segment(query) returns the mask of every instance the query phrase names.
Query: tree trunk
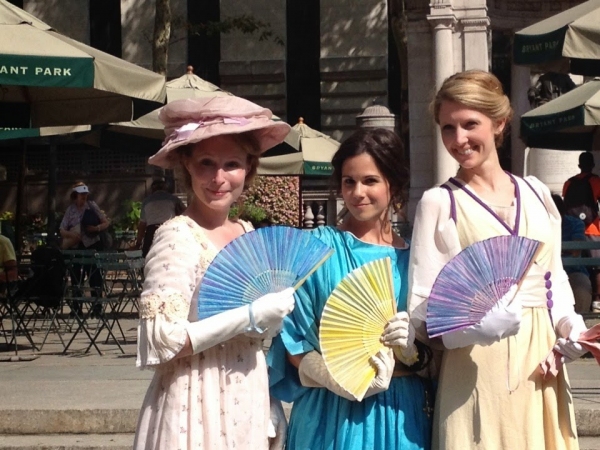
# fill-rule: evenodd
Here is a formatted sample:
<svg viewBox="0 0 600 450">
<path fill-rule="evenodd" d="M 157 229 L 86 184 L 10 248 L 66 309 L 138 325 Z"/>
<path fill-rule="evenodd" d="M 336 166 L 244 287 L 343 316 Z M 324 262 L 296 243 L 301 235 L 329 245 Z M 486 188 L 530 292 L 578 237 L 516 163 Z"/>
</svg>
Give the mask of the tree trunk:
<svg viewBox="0 0 600 450">
<path fill-rule="evenodd" d="M 171 9 L 170 0 L 156 0 L 155 7 L 155 20 L 152 46 L 153 66 L 153 71 L 162 75 L 167 75 L 168 50 L 171 33 Z"/>
<path fill-rule="evenodd" d="M 407 21 L 405 0 L 388 0 L 388 13 L 390 16 L 390 22 L 399 57 L 401 77 L 400 81 L 401 87 L 401 108 L 399 122 L 399 132 L 404 144 L 406 158 L 410 155 L 409 142 L 409 123 L 408 116 L 409 112 L 408 103 L 408 67 L 407 44 Z"/>
</svg>

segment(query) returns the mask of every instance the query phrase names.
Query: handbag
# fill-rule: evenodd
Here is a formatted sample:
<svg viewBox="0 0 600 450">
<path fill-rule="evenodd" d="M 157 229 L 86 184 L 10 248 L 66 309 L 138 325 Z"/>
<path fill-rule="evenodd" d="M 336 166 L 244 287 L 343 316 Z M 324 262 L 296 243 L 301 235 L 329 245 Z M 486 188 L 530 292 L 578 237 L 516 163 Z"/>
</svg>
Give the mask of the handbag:
<svg viewBox="0 0 600 450">
<path fill-rule="evenodd" d="M 101 222 L 101 220 L 97 213 L 89 206 L 84 212 L 81 219 L 80 223 L 82 232 L 86 233 L 89 237 L 96 237 L 99 232 L 91 232 L 87 231 L 87 227 L 92 226 L 94 227 L 99 225 Z"/>
<path fill-rule="evenodd" d="M 77 225 L 73 227 L 72 227 L 70 231 L 74 231 L 80 234 L 79 235 L 78 237 L 68 237 L 62 238 L 61 245 L 61 249 L 70 249 L 77 248 L 79 244 L 81 241 L 81 229 L 80 224 Z"/>
</svg>

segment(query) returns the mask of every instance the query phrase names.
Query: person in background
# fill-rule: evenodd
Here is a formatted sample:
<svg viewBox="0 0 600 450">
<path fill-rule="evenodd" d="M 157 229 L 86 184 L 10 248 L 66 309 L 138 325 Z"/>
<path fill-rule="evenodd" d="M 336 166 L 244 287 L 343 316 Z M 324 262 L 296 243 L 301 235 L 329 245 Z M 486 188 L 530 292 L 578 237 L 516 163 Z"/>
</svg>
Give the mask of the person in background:
<svg viewBox="0 0 600 450">
<path fill-rule="evenodd" d="M 584 265 L 569 266 L 565 266 L 565 271 L 569 278 L 569 282 L 573 291 L 575 302 L 575 311 L 579 313 L 585 313 L 590 311 L 592 299 L 592 286 L 589 272 Z M 562 237 L 562 241 L 586 241 L 584 221 L 574 216 L 565 215 L 565 208 L 563 200 L 558 194 L 552 194 L 552 197 L 561 216 L 562 220 L 561 225 Z M 581 256 L 581 250 L 571 250 L 562 253 L 570 256 L 577 257 Z"/>
<path fill-rule="evenodd" d="M 271 393 L 281 400 L 293 403 L 286 446 L 288 450 L 430 449 L 431 417 L 434 396 L 429 380 L 419 376 L 414 372 L 424 369 L 431 357 L 425 346 L 413 344 L 414 332 L 410 326 L 407 311 L 409 243 L 394 231 L 390 219 L 390 213 L 404 202 L 408 173 L 405 164 L 402 141 L 394 132 L 384 129 L 360 129 L 344 141 L 333 157 L 333 180 L 348 209 L 348 215 L 338 227 L 322 226 L 310 232 L 335 250 L 334 254 L 318 268 L 296 292 L 296 306 L 291 315 L 285 318 L 282 333 L 273 340 L 268 357 Z M 338 284 L 347 274 L 365 264 L 386 257 L 390 259 L 398 313 L 390 319 L 381 337 L 387 349 L 373 356 L 371 363 L 377 372 L 364 398 L 360 402 L 336 382 L 326 367 L 319 343 L 319 324 L 327 299 Z"/>
<path fill-rule="evenodd" d="M 283 318 L 294 308 L 293 288 L 266 295 L 246 305 L 202 319 L 198 318 L 198 294 L 201 281 L 212 260 L 227 243 L 253 229 L 248 222 L 229 218 L 230 209 L 256 174 L 260 154 L 283 141 L 290 129 L 286 123 L 273 121 L 271 111 L 235 96 L 174 100 L 161 109 L 159 118 L 165 126 L 166 140 L 159 152 L 150 158 L 148 163 L 177 171 L 190 199 L 190 203 L 184 213 L 167 221 L 156 231 L 153 243 L 146 258 L 144 283 L 140 301 L 137 367 L 154 369 L 154 376 L 143 402 L 133 443 L 136 450 L 197 449 L 222 449 L 255 450 L 282 449 L 286 423 L 281 403 L 269 397 L 267 368 L 263 351 L 263 341 L 271 330 L 277 330 Z"/>
<path fill-rule="evenodd" d="M 136 249 L 142 249 L 142 257 L 146 256 L 152 243 L 154 235 L 159 226 L 171 218 L 180 214 L 185 210 L 185 206 L 180 198 L 172 194 L 167 191 L 167 185 L 164 179 L 155 179 L 151 185 L 151 194 L 144 199 L 141 206 L 141 215 L 137 230 Z"/>
<path fill-rule="evenodd" d="M 11 242 L 7 237 L 0 235 L 0 286 L 6 286 L 6 285 L 17 281 L 18 277 L 18 272 L 16 256 L 14 248 Z"/>
<path fill-rule="evenodd" d="M 89 187 L 82 182 L 78 182 L 73 185 L 70 196 L 71 202 L 64 215 L 59 228 L 63 249 L 94 250 L 99 251 L 104 250 L 99 233 L 109 228 L 110 222 L 95 202 L 89 199 Z M 71 284 L 78 287 L 88 275 L 90 287 L 100 290 L 102 286 L 102 277 L 99 271 L 92 265 L 83 265 L 73 264 L 70 271 Z M 71 314 L 81 313 L 81 306 L 78 302 L 71 305 Z M 97 225 L 85 224 L 84 219 L 86 215 L 94 219 L 93 221 Z M 98 315 L 101 310 L 101 305 L 95 305 L 92 315 Z"/>
<path fill-rule="evenodd" d="M 512 108 L 500 82 L 493 74 L 478 70 L 470 70 L 452 75 L 443 82 L 432 103 L 433 114 L 446 149 L 459 165 L 458 174 L 440 186 L 426 190 L 418 204 L 414 224 L 410 265 L 409 312 L 418 337 L 444 349 L 435 405 L 432 448 L 443 450 L 472 449 L 534 449 L 559 450 L 579 448 L 573 404 L 566 366 L 554 377 L 543 378 L 539 365 L 553 349 L 562 354 L 565 362 L 574 361 L 586 352 L 576 340 L 587 328 L 581 316 L 575 313 L 573 294 L 561 261 L 561 220 L 548 188 L 535 177 L 519 178 L 502 169 L 497 151 L 512 116 Z M 508 235 L 527 237 L 544 243 L 520 284 L 513 286 L 477 324 L 443 334 L 440 338 L 427 339 L 427 301 L 438 274 L 455 255 L 472 244 L 497 236 Z M 463 279 L 465 284 L 470 282 L 468 272 Z"/>
<path fill-rule="evenodd" d="M 598 214 L 598 202 L 600 199 L 600 177 L 592 172 L 595 166 L 594 155 L 590 152 L 582 152 L 579 156 L 579 165 L 580 173 L 568 179 L 563 186 L 563 200 L 565 208 L 565 215 L 570 216 L 574 216 L 584 222 L 585 228 L 585 236 L 588 241 L 600 242 L 600 218 Z M 600 301 L 600 268 L 595 267 L 591 269 L 592 291 L 592 295 L 593 301 Z M 589 250 L 591 257 L 600 257 L 600 249 Z"/>
</svg>

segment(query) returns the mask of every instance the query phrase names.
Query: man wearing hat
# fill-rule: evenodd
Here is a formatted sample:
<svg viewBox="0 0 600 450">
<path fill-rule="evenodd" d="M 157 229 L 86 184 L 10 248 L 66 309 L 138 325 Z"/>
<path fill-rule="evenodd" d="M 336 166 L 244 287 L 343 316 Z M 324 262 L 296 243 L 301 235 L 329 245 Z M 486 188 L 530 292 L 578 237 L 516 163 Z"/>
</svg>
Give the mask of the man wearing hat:
<svg viewBox="0 0 600 450">
<path fill-rule="evenodd" d="M 135 248 L 142 248 L 142 255 L 145 257 L 149 251 L 156 229 L 163 223 L 173 217 L 180 214 L 185 210 L 185 206 L 179 197 L 172 194 L 167 191 L 167 185 L 165 179 L 155 179 L 151 185 L 151 194 L 146 197 L 142 203 L 141 210 L 141 215 L 137 230 L 137 236 Z"/>
<path fill-rule="evenodd" d="M 570 178 L 564 183 L 563 190 L 563 195 L 566 214 L 577 217 L 584 222 L 586 239 L 592 241 L 600 241 L 600 219 L 598 213 L 598 202 L 600 199 L 600 177 L 591 172 L 595 166 L 594 155 L 590 152 L 585 151 L 579 155 L 579 163 L 580 173 Z M 594 289 L 593 300 L 600 300 L 600 273 L 597 269 L 593 271 L 592 282 Z M 600 250 L 590 250 L 591 257 L 600 257 Z M 593 304 L 600 306 L 597 301 Z"/>
</svg>

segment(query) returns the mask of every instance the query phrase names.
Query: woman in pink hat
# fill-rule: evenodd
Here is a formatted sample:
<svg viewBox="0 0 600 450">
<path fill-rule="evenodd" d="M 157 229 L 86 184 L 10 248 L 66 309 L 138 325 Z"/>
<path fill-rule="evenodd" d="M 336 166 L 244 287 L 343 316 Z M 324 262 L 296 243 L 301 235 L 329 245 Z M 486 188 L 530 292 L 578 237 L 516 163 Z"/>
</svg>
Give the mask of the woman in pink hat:
<svg viewBox="0 0 600 450">
<path fill-rule="evenodd" d="M 252 229 L 248 222 L 228 219 L 229 211 L 256 173 L 259 154 L 283 141 L 289 130 L 288 124 L 273 121 L 270 111 L 241 98 L 227 97 L 182 100 L 169 103 L 159 112 L 167 137 L 162 149 L 148 160 L 152 164 L 178 171 L 191 199 L 185 213 L 166 222 L 157 230 L 146 260 L 144 289 L 141 295 L 137 367 L 155 369 L 155 375 L 146 395 L 139 417 L 134 449 L 260 449 L 283 448 L 286 425 L 280 403 L 269 398 L 267 371 L 259 329 L 276 329 L 294 306 L 293 289 L 268 295 L 253 302 L 251 311 L 247 305 L 198 321 L 197 298 L 199 285 L 207 268 L 220 249 L 237 237 Z"/>
</svg>

